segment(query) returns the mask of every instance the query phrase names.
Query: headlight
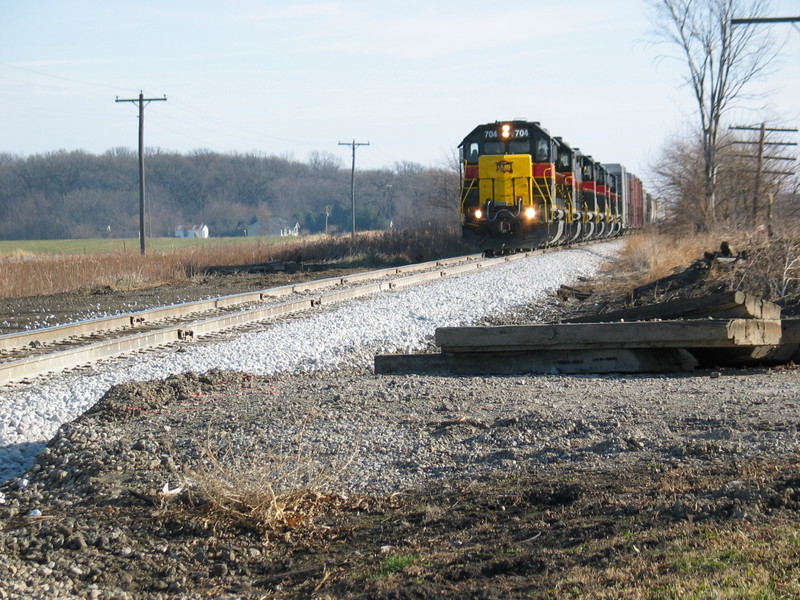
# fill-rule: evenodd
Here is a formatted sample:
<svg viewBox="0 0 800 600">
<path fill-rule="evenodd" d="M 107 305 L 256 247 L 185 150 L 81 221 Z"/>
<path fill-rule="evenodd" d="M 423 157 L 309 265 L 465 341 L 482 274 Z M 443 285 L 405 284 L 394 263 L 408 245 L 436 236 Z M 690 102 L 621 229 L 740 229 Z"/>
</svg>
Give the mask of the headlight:
<svg viewBox="0 0 800 600">
<path fill-rule="evenodd" d="M 526 218 L 531 219 L 532 219 L 536 216 L 536 212 L 534 208 L 530 207 L 529 207 L 525 209 L 525 214 Z"/>
<path fill-rule="evenodd" d="M 474 213 L 475 218 L 477 219 L 481 219 L 483 215 L 482 210 L 478 209 L 476 209 Z"/>
</svg>

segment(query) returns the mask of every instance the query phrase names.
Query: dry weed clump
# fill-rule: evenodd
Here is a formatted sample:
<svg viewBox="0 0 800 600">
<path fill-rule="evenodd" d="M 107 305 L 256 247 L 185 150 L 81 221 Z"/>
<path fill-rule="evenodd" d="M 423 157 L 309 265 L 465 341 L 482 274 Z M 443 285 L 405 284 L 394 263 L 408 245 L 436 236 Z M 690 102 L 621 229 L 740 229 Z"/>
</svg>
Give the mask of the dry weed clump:
<svg viewBox="0 0 800 600">
<path fill-rule="evenodd" d="M 350 501 L 340 491 L 342 474 L 353 458 L 352 454 L 334 453 L 334 458 L 327 458 L 317 455 L 303 441 L 305 432 L 301 430 L 292 448 L 269 452 L 259 446 L 256 439 L 246 448 L 237 448 L 230 440 L 221 448 L 215 448 L 209 441 L 203 451 L 203 464 L 190 474 L 195 504 L 201 508 L 204 520 L 221 529 L 237 528 L 258 530 L 266 535 L 313 524 L 314 517 L 321 512 L 343 506 Z"/>
<path fill-rule="evenodd" d="M 747 252 L 743 267 L 730 271 L 730 288 L 758 295 L 783 305 L 800 304 L 800 235 L 783 234 L 767 240 L 763 238 L 752 238 L 739 242 L 741 250 Z"/>
</svg>

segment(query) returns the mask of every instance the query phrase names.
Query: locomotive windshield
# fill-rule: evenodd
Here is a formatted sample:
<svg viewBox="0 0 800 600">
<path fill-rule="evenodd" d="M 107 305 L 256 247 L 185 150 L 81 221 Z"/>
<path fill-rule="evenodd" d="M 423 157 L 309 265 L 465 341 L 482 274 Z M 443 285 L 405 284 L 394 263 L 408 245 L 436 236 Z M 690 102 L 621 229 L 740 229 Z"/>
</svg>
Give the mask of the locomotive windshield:
<svg viewBox="0 0 800 600">
<path fill-rule="evenodd" d="M 466 157 L 469 162 L 477 162 L 479 154 L 479 145 L 476 141 L 469 144 L 467 157 Z"/>
<path fill-rule="evenodd" d="M 512 141 L 508 142 L 484 142 L 484 154 L 491 155 L 514 154 L 530 154 L 530 143 L 527 141 Z"/>
<path fill-rule="evenodd" d="M 509 154 L 530 154 L 530 143 L 527 141 L 510 141 L 509 144 Z"/>
<path fill-rule="evenodd" d="M 569 152 L 564 149 L 560 148 L 557 155 L 557 170 L 560 172 L 568 172 L 572 171 L 571 156 Z"/>
<path fill-rule="evenodd" d="M 484 154 L 493 155 L 500 155 L 505 154 L 505 144 L 502 142 L 486 142 L 484 145 Z"/>
<path fill-rule="evenodd" d="M 535 149 L 534 160 L 537 162 L 550 162 L 550 139 L 543 137 L 538 137 L 535 142 Z"/>
</svg>

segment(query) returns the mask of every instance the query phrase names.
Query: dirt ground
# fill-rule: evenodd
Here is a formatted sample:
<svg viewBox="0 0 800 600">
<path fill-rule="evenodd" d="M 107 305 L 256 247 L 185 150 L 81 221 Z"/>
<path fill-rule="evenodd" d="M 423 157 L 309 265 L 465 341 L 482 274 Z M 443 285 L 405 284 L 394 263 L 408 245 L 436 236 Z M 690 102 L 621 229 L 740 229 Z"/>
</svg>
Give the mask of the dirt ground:
<svg viewBox="0 0 800 600">
<path fill-rule="evenodd" d="M 383 599 L 474 598 L 800 598 L 800 458 L 793 449 L 715 451 L 725 445 L 725 428 L 709 420 L 699 443 L 664 460 L 647 456 L 620 462 L 616 453 L 596 462 L 552 461 L 512 472 L 501 469 L 479 476 L 442 482 L 385 496 L 306 494 L 295 503 L 292 513 L 270 526 L 218 510 L 208 499 L 186 491 L 158 490 L 164 472 L 173 468 L 171 454 L 147 449 L 148 438 L 124 441 L 109 424 L 109 400 L 58 436 L 25 479 L 5 483 L 0 508 L 0 598 L 366 598 Z M 153 440 L 188 416 L 177 409 L 197 396 L 224 396 L 233 378 L 243 377 L 253 389 L 272 389 L 277 380 L 218 373 L 155 394 L 152 387 L 132 385 L 116 392 L 117 412 L 151 430 Z M 284 284 L 287 280 L 237 275 L 233 279 L 215 278 L 188 288 L 82 294 L 28 301 L 29 313 L 73 313 L 96 301 L 105 311 L 132 301 L 138 305 L 203 297 L 225 289 L 230 293 Z M 797 423 L 780 418 L 752 426 L 755 436 L 781 429 L 782 439 L 797 439 Z M 558 304 L 559 316 L 587 312 L 587 304 L 571 299 Z M 0 310 L 18 310 L 22 319 L 24 301 L 3 301 Z M 770 369 L 756 368 L 739 376 L 768 377 Z M 625 299 L 596 298 L 588 302 L 608 306 Z M 798 382 L 792 367 L 780 369 L 780 376 Z M 796 391 L 783 398 L 796 407 Z M 704 372 L 697 376 L 716 379 L 720 373 Z M 648 442 L 630 438 L 631 446 Z"/>
<path fill-rule="evenodd" d="M 477 458 L 469 468 L 490 462 L 496 467 L 466 477 L 458 473 L 384 496 L 328 493 L 314 488 L 294 498 L 276 500 L 282 510 L 272 521 L 261 518 L 264 508 L 246 499 L 247 475 L 231 475 L 222 505 L 219 492 L 179 487 L 177 482 L 198 481 L 207 422 L 216 430 L 260 418 L 258 405 L 291 403 L 290 422 L 298 401 L 361 395 L 375 405 L 385 384 L 366 374 L 266 377 L 218 372 L 160 382 L 120 385 L 77 421 L 62 429 L 24 479 L 3 486 L 4 504 L 0 508 L 0 597 L 5 598 L 443 598 L 792 598 L 800 594 L 800 455 L 785 444 L 798 436 L 796 392 L 786 410 L 758 407 L 740 420 L 734 414 L 751 400 L 701 418 L 672 416 L 665 427 L 687 441 L 675 444 L 659 438 L 659 425 L 646 424 L 645 403 L 624 407 L 614 416 L 640 427 L 643 434 L 595 438 L 596 429 L 633 431 L 607 419 L 584 415 L 581 422 L 565 422 L 560 408 L 536 415 L 543 445 L 530 460 L 522 456 L 524 449 L 508 445 Z M 516 387 L 514 403 L 527 380 L 485 378 L 414 381 L 414 396 L 436 405 L 470 391 L 502 407 L 504 390 Z M 449 419 L 445 413 L 430 434 L 432 445 L 451 437 L 514 435 L 530 409 L 530 400 L 521 415 L 493 423 L 488 429 L 477 419 Z M 755 371 L 721 376 L 738 386 L 797 385 L 800 373 Z M 672 395 L 691 402 L 694 389 L 714 389 L 710 373 L 669 380 Z M 646 377 L 605 383 L 634 396 L 637 384 L 660 388 Z M 562 394 L 570 399 L 582 391 L 575 385 Z M 229 472 L 213 470 L 214 480 L 225 481 Z M 606 440 L 579 447 L 584 437 Z M 412 412 L 402 402 L 394 402 L 396 410 Z"/>
</svg>

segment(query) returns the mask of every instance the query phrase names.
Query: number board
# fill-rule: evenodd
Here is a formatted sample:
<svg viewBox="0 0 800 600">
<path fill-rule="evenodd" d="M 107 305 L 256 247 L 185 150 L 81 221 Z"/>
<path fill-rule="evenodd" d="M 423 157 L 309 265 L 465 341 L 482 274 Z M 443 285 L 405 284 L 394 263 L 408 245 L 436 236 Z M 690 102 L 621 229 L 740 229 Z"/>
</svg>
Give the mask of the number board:
<svg viewBox="0 0 800 600">
<path fill-rule="evenodd" d="M 510 134 L 509 139 L 521 139 L 530 137 L 530 133 L 528 129 L 520 128 L 522 129 L 515 129 L 511 130 Z M 484 130 L 484 139 L 489 140 L 495 140 L 501 138 L 501 133 L 497 130 Z"/>
</svg>

